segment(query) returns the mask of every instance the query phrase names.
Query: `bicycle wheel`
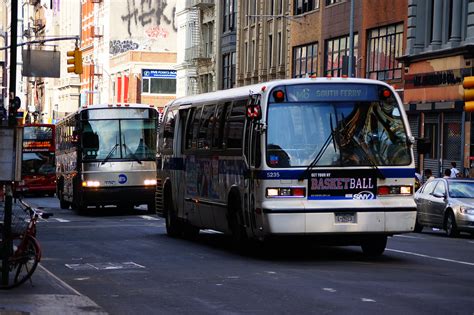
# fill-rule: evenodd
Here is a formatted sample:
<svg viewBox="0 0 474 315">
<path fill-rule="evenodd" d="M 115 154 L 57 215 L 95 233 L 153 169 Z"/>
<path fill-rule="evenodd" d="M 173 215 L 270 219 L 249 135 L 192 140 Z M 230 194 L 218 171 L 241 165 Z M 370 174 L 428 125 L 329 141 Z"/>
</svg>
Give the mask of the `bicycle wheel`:
<svg viewBox="0 0 474 315">
<path fill-rule="evenodd" d="M 14 240 L 14 248 L 16 248 L 12 256 L 9 260 L 9 280 L 7 285 L 0 284 L 0 289 L 10 289 L 19 286 L 30 278 L 34 272 L 41 258 L 41 250 L 37 240 L 33 237 L 28 235 L 24 240 Z"/>
</svg>

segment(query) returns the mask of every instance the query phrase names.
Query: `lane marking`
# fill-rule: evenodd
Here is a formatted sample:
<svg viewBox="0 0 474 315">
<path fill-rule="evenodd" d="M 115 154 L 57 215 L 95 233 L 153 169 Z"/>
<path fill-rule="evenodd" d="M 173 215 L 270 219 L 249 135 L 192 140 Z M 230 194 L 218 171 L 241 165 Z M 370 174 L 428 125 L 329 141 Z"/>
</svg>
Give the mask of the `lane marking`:
<svg viewBox="0 0 474 315">
<path fill-rule="evenodd" d="M 385 250 L 403 254 L 412 255 L 420 257 L 426 258 L 443 261 L 445 262 L 449 262 L 466 265 L 473 266 L 474 266 L 474 263 L 469 262 L 461 261 L 450 259 L 439 257 L 431 256 L 417 253 L 405 251 L 398 250 L 392 249 L 387 249 Z"/>
<path fill-rule="evenodd" d="M 425 239 L 422 237 L 413 236 L 405 235 L 394 235 L 394 237 L 404 238 L 415 239 Z"/>
<path fill-rule="evenodd" d="M 338 290 L 336 290 L 332 288 L 323 288 L 323 290 L 329 292 L 333 293 L 337 291 Z"/>
<path fill-rule="evenodd" d="M 377 302 L 375 300 L 367 298 L 361 298 L 361 301 L 364 302 Z"/>
<path fill-rule="evenodd" d="M 59 222 L 63 223 L 72 222 L 70 220 L 59 218 L 52 218 L 55 220 Z"/>
<path fill-rule="evenodd" d="M 54 274 L 43 266 L 42 264 L 38 264 L 38 267 L 45 271 L 46 273 L 52 277 L 62 285 L 77 295 L 83 297 L 81 296 L 85 296 L 69 285 Z"/>
<path fill-rule="evenodd" d="M 160 219 L 158 218 L 146 215 L 141 215 L 140 217 L 146 220 L 159 221 Z"/>
</svg>

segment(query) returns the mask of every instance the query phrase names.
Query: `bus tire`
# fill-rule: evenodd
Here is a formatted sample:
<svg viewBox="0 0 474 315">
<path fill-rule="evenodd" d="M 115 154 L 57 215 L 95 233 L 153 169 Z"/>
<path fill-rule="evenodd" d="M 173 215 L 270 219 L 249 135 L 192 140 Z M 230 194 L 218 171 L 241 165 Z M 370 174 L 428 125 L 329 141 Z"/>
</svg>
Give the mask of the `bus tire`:
<svg viewBox="0 0 474 315">
<path fill-rule="evenodd" d="M 147 210 L 148 214 L 156 214 L 156 211 L 155 202 L 151 202 L 147 204 Z"/>
<path fill-rule="evenodd" d="M 249 241 L 247 233 L 244 225 L 243 218 L 243 214 L 241 210 L 240 201 L 239 199 L 230 199 L 229 204 L 229 216 L 228 214 L 229 222 L 229 227 L 231 231 L 232 239 L 232 243 L 235 248 L 240 251 L 244 250 L 248 245 L 248 241 Z"/>
<path fill-rule="evenodd" d="M 375 236 L 370 236 L 361 240 L 361 247 L 365 256 L 372 257 L 376 257 L 382 255 L 386 247 L 387 241 L 387 236 L 385 235 L 377 235 L 379 236 L 373 235 Z"/>
<path fill-rule="evenodd" d="M 60 204 L 60 208 L 63 209 L 69 209 L 70 205 L 70 203 L 68 201 L 64 200 L 64 197 L 62 189 L 58 189 L 58 197 Z"/>
<path fill-rule="evenodd" d="M 180 223 L 175 211 L 174 205 L 173 205 L 171 193 L 167 193 L 165 197 L 166 198 L 165 202 L 165 206 L 164 210 L 165 214 L 165 222 L 167 235 L 171 237 L 177 237 L 181 236 L 183 231 L 181 223 Z"/>
</svg>

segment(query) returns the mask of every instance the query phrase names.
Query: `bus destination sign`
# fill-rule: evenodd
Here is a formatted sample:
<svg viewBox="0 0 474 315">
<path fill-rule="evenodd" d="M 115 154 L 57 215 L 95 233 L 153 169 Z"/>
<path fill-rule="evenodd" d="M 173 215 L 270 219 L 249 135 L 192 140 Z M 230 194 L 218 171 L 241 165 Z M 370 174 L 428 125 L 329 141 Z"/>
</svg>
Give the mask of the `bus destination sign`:
<svg viewBox="0 0 474 315">
<path fill-rule="evenodd" d="M 379 86 L 372 84 L 340 84 L 333 83 L 329 84 L 313 84 L 289 85 L 286 87 L 287 99 L 290 102 L 310 102 L 308 101 L 317 102 L 352 101 L 374 101 L 378 100 L 378 92 Z"/>
<path fill-rule="evenodd" d="M 311 177 L 308 181 L 308 199 L 349 199 L 368 200 L 377 198 L 376 197 L 377 186 L 376 188 L 377 178 L 375 172 L 372 170 L 319 170 L 311 173 Z"/>
<path fill-rule="evenodd" d="M 23 143 L 23 151 L 25 152 L 42 151 L 46 151 L 55 150 L 53 149 L 51 141 L 46 140 L 40 141 L 42 140 L 24 140 Z"/>
</svg>

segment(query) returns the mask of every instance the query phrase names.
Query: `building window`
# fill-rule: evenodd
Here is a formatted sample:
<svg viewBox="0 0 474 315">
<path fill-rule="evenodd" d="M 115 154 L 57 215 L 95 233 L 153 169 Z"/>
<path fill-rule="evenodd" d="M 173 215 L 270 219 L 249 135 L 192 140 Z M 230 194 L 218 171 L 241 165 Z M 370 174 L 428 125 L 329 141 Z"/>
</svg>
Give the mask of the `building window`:
<svg viewBox="0 0 474 315">
<path fill-rule="evenodd" d="M 368 42 L 367 71 L 367 77 L 372 79 L 385 80 L 400 79 L 402 75 L 402 63 L 395 60 L 403 54 L 403 23 L 370 30 L 368 33 Z"/>
<path fill-rule="evenodd" d="M 282 38 L 282 33 L 280 32 L 278 32 L 277 53 L 277 60 L 279 67 L 282 63 L 283 59 L 282 54 L 283 54 L 282 49 L 283 45 Z"/>
<path fill-rule="evenodd" d="M 304 77 L 307 75 L 313 75 L 317 74 L 318 48 L 318 43 L 312 43 L 306 45 L 295 47 L 293 49 L 293 74 L 292 76 L 297 78 Z"/>
<path fill-rule="evenodd" d="M 224 89 L 228 89 L 234 87 L 235 83 L 236 58 L 236 53 L 234 52 L 230 52 L 232 53 L 224 54 L 223 57 L 223 75 L 222 88 Z"/>
<path fill-rule="evenodd" d="M 344 2 L 346 0 L 326 0 L 326 6 L 332 5 L 338 3 Z"/>
<path fill-rule="evenodd" d="M 428 140 L 430 144 L 430 148 L 429 152 L 424 155 L 424 158 L 429 159 L 437 159 L 438 157 L 438 146 L 439 141 L 438 132 L 438 124 L 434 123 L 425 123 L 424 134 L 425 139 L 429 139 Z"/>
<path fill-rule="evenodd" d="M 268 37 L 268 66 L 269 68 L 273 67 L 273 36 L 271 33 Z"/>
<path fill-rule="evenodd" d="M 158 70 L 142 69 L 142 93 L 159 94 L 176 94 L 176 70 Z M 119 94 L 121 94 L 121 80 L 118 81 L 119 89 Z"/>
<path fill-rule="evenodd" d="M 224 4 L 223 29 L 223 33 L 233 31 L 235 27 L 236 8 L 235 4 L 236 0 L 224 0 Z"/>
<path fill-rule="evenodd" d="M 326 75 L 339 76 L 347 72 L 345 70 L 343 73 L 343 64 L 347 64 L 347 58 L 349 55 L 349 36 L 346 36 L 337 38 L 326 40 L 326 54 L 325 71 Z M 354 54 L 355 60 L 357 60 L 358 50 L 357 51 L 358 43 L 358 34 L 354 34 Z M 355 61 L 353 64 L 356 70 L 356 77 L 357 75 L 357 67 L 355 67 Z"/>
<path fill-rule="evenodd" d="M 298 15 L 318 9 L 319 9 L 319 0 L 295 0 L 294 3 L 294 15 Z"/>
<path fill-rule="evenodd" d="M 203 49 L 204 57 L 207 58 L 211 58 L 213 53 L 213 48 L 214 28 L 214 24 L 215 23 L 211 22 L 209 23 L 203 24 L 202 31 L 203 45 L 204 43 Z"/>
</svg>

